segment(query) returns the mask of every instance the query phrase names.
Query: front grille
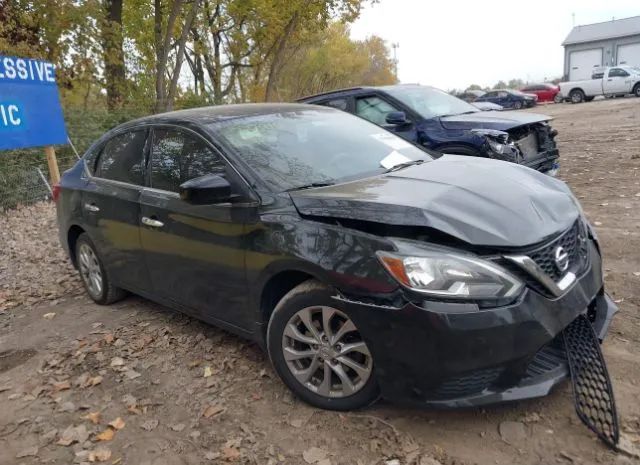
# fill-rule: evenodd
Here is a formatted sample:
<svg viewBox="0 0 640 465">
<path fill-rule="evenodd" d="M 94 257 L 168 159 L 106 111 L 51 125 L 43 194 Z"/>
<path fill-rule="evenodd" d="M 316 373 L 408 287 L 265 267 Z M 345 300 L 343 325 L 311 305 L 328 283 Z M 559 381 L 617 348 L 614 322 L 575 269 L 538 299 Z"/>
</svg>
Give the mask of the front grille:
<svg viewBox="0 0 640 465">
<path fill-rule="evenodd" d="M 447 380 L 439 386 L 433 394 L 433 399 L 448 399 L 472 395 L 479 393 L 486 389 L 496 382 L 504 370 L 502 367 L 494 367 L 485 369 L 477 370 L 467 374 Z"/>
<path fill-rule="evenodd" d="M 619 437 L 618 417 L 611 382 L 598 339 L 591 324 L 585 316 L 581 315 L 563 330 L 563 334 L 570 370 L 573 387 L 576 412 L 581 420 L 609 446 L 616 450 Z"/>
<path fill-rule="evenodd" d="M 569 269 L 577 273 L 582 271 L 586 262 L 586 234 L 579 218 L 571 228 L 559 237 L 541 248 L 527 253 L 547 275 L 557 282 L 562 278 L 565 272 L 560 271 L 556 264 L 555 253 L 559 246 L 563 247 L 569 258 Z"/>
</svg>

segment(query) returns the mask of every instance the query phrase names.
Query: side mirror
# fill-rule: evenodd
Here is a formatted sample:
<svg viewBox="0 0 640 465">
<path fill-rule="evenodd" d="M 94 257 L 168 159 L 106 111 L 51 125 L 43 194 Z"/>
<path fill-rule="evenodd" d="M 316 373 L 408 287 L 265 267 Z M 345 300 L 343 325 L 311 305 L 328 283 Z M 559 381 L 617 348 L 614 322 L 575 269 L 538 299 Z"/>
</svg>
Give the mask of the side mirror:
<svg viewBox="0 0 640 465">
<path fill-rule="evenodd" d="M 405 125 L 410 123 L 406 116 L 405 112 L 401 111 L 393 111 L 386 114 L 386 123 L 392 125 Z"/>
<path fill-rule="evenodd" d="M 213 174 L 202 176 L 186 182 L 181 185 L 179 194 L 181 199 L 195 205 L 203 205 L 229 202 L 231 198 L 231 186 L 229 182 L 221 176 Z"/>
</svg>

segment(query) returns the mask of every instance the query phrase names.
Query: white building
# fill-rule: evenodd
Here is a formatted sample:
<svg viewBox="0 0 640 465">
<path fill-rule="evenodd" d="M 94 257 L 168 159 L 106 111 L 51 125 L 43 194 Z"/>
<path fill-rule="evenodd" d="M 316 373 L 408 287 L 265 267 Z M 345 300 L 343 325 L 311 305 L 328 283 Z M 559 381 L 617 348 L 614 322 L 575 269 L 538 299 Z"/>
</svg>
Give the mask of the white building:
<svg viewBox="0 0 640 465">
<path fill-rule="evenodd" d="M 629 65 L 640 67 L 640 16 L 592 24 L 575 26 L 561 45 L 565 47 L 564 76 L 570 80 L 590 79 L 594 67 L 603 66 Z"/>
</svg>

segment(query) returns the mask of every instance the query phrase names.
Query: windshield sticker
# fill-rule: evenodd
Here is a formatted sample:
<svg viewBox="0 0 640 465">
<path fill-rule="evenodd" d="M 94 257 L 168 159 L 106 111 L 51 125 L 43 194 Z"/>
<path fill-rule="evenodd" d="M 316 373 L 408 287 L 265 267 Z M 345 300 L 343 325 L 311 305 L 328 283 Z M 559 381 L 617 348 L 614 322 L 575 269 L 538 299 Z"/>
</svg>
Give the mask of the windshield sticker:
<svg viewBox="0 0 640 465">
<path fill-rule="evenodd" d="M 411 147 L 411 144 L 399 137 L 389 133 L 377 133 L 370 136 L 395 150 L 399 150 Z"/>
<path fill-rule="evenodd" d="M 380 165 L 385 169 L 389 169 L 400 164 L 405 163 L 412 161 L 411 159 L 394 150 L 388 155 L 380 161 Z"/>
</svg>

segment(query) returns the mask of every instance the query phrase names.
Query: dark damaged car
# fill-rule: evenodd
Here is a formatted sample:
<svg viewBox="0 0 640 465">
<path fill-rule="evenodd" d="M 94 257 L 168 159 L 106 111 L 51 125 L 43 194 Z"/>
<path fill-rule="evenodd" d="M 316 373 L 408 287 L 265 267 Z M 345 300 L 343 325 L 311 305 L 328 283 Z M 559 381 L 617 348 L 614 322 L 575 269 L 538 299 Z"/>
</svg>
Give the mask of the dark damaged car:
<svg viewBox="0 0 640 465">
<path fill-rule="evenodd" d="M 454 155 L 432 158 L 428 153 L 364 120 L 333 109 L 307 105 L 262 105 L 215 106 L 152 116 L 121 125 L 103 136 L 72 169 L 65 173 L 55 191 L 61 242 L 80 274 L 89 295 L 98 304 L 110 304 L 131 291 L 248 338 L 264 347 L 283 382 L 303 400 L 321 408 L 350 409 L 366 406 L 381 396 L 394 401 L 446 407 L 478 405 L 545 395 L 569 373 L 562 353 L 562 332 L 577 321 L 585 321 L 602 340 L 617 309 L 604 290 L 600 246 L 575 197 L 563 182 L 515 164 Z"/>
<path fill-rule="evenodd" d="M 361 87 L 335 91 L 303 98 L 300 102 L 333 107 L 358 115 L 418 145 L 444 153 L 481 157 L 508 161 L 526 166 L 554 176 L 559 169 L 559 153 L 555 140 L 557 133 L 549 124 L 551 117 L 536 114 L 508 111 L 485 111 L 452 95 L 431 87 L 416 85 L 395 85 L 379 87 Z"/>
</svg>

